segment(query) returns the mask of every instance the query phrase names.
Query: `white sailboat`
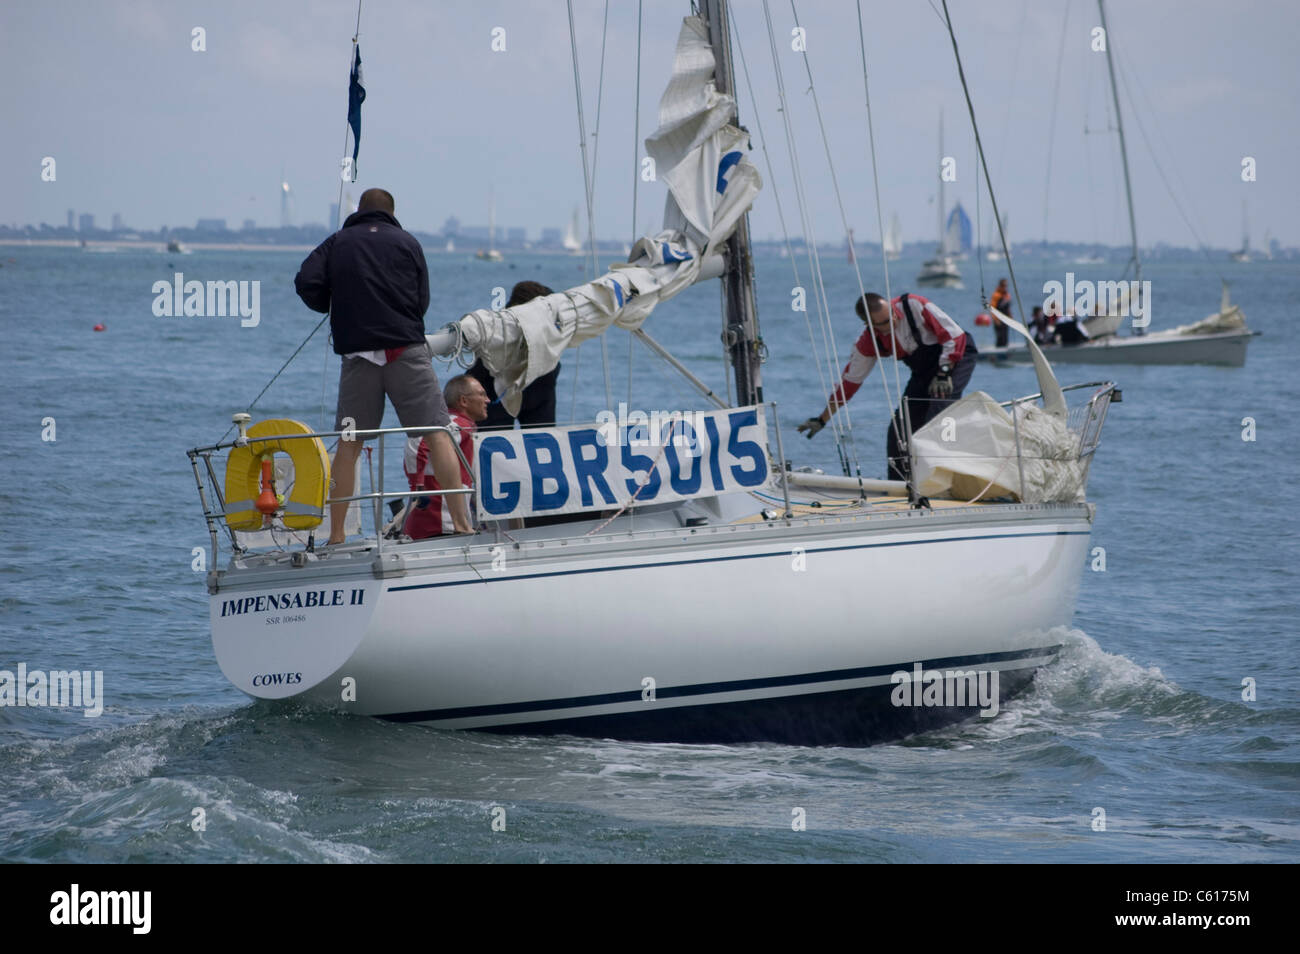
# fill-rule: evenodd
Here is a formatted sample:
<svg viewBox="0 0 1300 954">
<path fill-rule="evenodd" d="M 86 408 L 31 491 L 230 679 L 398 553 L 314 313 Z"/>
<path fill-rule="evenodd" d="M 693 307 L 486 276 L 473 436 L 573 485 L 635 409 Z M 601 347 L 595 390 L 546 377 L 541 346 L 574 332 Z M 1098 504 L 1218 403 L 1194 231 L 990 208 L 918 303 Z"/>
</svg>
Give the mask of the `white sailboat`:
<svg viewBox="0 0 1300 954">
<path fill-rule="evenodd" d="M 1239 367 L 1245 364 L 1247 345 L 1253 335 L 1240 308 L 1231 303 L 1227 283 L 1223 284 L 1219 310 L 1200 320 L 1161 331 L 1146 333 L 1137 325 L 1131 337 L 1118 334 L 1126 318 L 1137 315 L 1144 304 L 1149 320 L 1151 301 L 1141 302 L 1142 272 L 1122 112 L 1115 78 L 1112 34 L 1107 30 L 1106 57 L 1121 156 L 1131 240 L 1130 262 L 1136 279 L 1131 283 L 1105 283 L 1121 290 L 1079 312 L 1079 321 L 1088 339 L 1076 344 L 1050 344 L 1042 347 L 1054 363 L 1103 364 L 1208 364 Z M 1031 354 L 1021 346 L 982 349 L 977 357 L 981 360 L 1026 362 Z M 1105 0 L 1097 0 L 1102 28 L 1106 29 Z M 1064 314 L 1071 315 L 1075 310 L 1067 300 Z"/>
<path fill-rule="evenodd" d="M 489 243 L 487 249 L 481 249 L 477 251 L 475 257 L 479 260 L 493 262 L 503 262 L 503 255 L 495 246 L 495 207 L 494 194 L 490 198 L 489 219 Z"/>
<path fill-rule="evenodd" d="M 1004 259 L 998 232 L 996 221 L 992 221 L 988 230 L 989 234 L 987 244 L 988 249 L 985 254 L 986 261 L 1000 261 Z M 1008 215 L 1004 214 L 1002 218 L 1002 234 L 1007 235 Z M 1011 242 L 1007 237 L 1008 248 Z"/>
<path fill-rule="evenodd" d="M 945 186 L 943 172 L 943 119 L 941 110 L 939 130 L 939 160 L 940 164 L 938 202 L 938 243 L 935 254 L 923 263 L 916 280 L 917 285 L 923 287 L 955 288 L 959 289 L 963 287 L 962 278 L 954 256 L 945 222 Z"/>
<path fill-rule="evenodd" d="M 579 215 L 578 208 L 575 206 L 569 223 L 563 236 L 562 245 L 564 249 L 572 254 L 581 254 L 582 250 L 582 246 L 578 236 L 579 232 L 578 217 Z"/>
<path fill-rule="evenodd" d="M 901 223 L 898 215 L 895 211 L 891 217 L 890 222 L 883 241 L 885 257 L 889 260 L 898 260 L 901 256 L 903 248 L 903 241 Z"/>
<path fill-rule="evenodd" d="M 1242 247 L 1238 250 L 1232 253 L 1230 257 L 1233 262 L 1242 263 L 1247 263 L 1251 262 L 1250 247 L 1249 228 L 1247 216 L 1247 208 L 1244 199 L 1242 204 L 1243 236 Z"/>
<path fill-rule="evenodd" d="M 775 406 L 764 400 L 747 215 L 762 185 L 737 118 L 725 1 L 700 0 L 700 13 L 684 19 L 657 132 L 645 142 L 670 193 L 663 232 L 638 240 L 630 261 L 589 283 L 503 311 L 479 310 L 428 338 L 438 354 L 471 349 L 488 364 L 507 409 L 565 350 L 616 325 L 634 331 L 707 394 L 714 407 L 666 430 L 632 420 L 477 435 L 474 458 L 481 533 L 413 541 L 384 536 L 383 503 L 407 493 L 383 493 L 384 440 L 405 440 L 399 428 L 379 433 L 379 486 L 360 496 L 374 516 L 374 532 L 357 542 L 318 551 L 309 535 L 326 508 L 323 437 L 289 421 L 263 422 L 236 440 L 189 451 L 214 550 L 229 536 L 231 559 L 207 575 L 215 656 L 230 682 L 255 698 L 303 700 L 350 712 L 449 728 L 572 733 L 638 740 L 866 744 L 995 710 L 1059 651 L 1088 552 L 1093 508 L 1084 498 L 1088 469 L 1114 388 L 1106 384 L 1061 390 L 1044 360 L 1038 366 L 1041 394 L 1001 407 L 978 391 L 950 407 L 962 434 L 980 435 L 978 444 L 948 442 L 927 426 L 910 439 L 912 483 L 787 470 Z M 693 377 L 641 328 L 655 309 L 692 283 L 720 278 L 736 404 L 729 405 Z M 297 478 L 258 479 L 258 460 L 291 451 Z M 952 599 L 899 600 L 938 578 Z M 513 529 L 511 519 L 558 513 L 570 521 Z M 278 547 L 254 550 L 243 530 L 276 534 Z M 1083 402 L 1067 417 L 1067 394 Z"/>
</svg>

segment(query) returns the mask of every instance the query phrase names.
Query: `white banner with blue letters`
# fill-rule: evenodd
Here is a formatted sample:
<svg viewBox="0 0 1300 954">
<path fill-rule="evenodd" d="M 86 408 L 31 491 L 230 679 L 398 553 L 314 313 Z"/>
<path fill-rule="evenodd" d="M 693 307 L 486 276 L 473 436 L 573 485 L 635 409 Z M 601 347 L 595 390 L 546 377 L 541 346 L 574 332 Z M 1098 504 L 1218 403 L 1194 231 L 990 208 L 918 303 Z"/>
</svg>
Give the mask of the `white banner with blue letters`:
<svg viewBox="0 0 1300 954">
<path fill-rule="evenodd" d="M 547 428 L 475 432 L 475 490 L 479 516 L 486 520 L 616 510 L 635 495 L 634 506 L 757 489 L 767 484 L 770 476 L 765 418 L 762 406 L 691 412 L 630 412 L 621 404 L 618 413 L 601 411 L 595 424 Z"/>
</svg>

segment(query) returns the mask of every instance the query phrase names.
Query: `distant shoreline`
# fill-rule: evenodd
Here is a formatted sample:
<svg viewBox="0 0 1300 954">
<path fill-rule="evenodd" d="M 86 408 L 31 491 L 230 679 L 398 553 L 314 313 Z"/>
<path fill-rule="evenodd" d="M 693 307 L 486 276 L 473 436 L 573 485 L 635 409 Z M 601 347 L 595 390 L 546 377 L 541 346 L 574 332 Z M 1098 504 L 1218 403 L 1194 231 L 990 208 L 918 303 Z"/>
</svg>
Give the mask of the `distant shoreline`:
<svg viewBox="0 0 1300 954">
<path fill-rule="evenodd" d="M 186 240 L 181 243 L 187 251 L 268 251 L 311 252 L 317 245 L 213 242 L 194 242 Z M 145 251 L 153 251 L 175 255 L 186 252 L 168 252 L 165 243 L 156 241 L 108 240 L 87 240 L 84 248 L 91 249 Z M 0 238 L 0 246 L 14 247 L 79 248 L 83 247 L 79 239 L 26 239 Z M 540 248 L 524 249 L 504 248 L 503 252 L 511 254 L 530 254 L 569 257 L 579 260 L 583 257 L 566 251 Z M 440 255 L 473 257 L 474 250 L 456 250 L 449 252 L 442 248 L 432 245 L 421 245 L 425 252 Z M 601 249 L 602 255 L 607 250 Z"/>
</svg>

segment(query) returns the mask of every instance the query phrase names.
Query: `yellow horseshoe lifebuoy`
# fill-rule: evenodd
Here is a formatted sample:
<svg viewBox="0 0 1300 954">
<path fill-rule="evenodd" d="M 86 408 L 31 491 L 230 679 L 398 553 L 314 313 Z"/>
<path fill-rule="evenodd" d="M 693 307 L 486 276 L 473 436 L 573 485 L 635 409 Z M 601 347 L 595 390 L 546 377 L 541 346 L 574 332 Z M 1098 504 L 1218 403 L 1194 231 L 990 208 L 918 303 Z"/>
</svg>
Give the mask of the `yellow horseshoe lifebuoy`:
<svg viewBox="0 0 1300 954">
<path fill-rule="evenodd" d="M 282 519 L 286 528 L 296 530 L 313 529 L 322 523 L 329 482 L 330 467 L 325 447 L 318 437 L 285 440 L 250 440 L 248 445 L 231 449 L 227 463 L 225 483 L 225 510 L 228 526 L 235 531 L 258 531 L 263 529 L 263 513 L 257 509 L 256 502 L 260 492 L 261 462 L 277 453 L 287 454 L 292 461 L 295 475 L 291 494 L 282 502 Z M 271 419 L 254 424 L 247 432 L 249 438 L 312 434 L 311 428 L 301 422 L 289 419 Z"/>
</svg>

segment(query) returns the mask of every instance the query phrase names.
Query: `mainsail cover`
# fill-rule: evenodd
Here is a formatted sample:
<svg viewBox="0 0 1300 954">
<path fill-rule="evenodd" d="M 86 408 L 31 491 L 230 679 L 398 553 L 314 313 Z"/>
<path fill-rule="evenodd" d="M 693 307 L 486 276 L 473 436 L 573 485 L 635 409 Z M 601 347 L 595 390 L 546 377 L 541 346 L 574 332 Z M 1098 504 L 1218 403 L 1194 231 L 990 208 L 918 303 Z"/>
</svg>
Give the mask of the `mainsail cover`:
<svg viewBox="0 0 1300 954">
<path fill-rule="evenodd" d="M 662 231 L 637 241 L 626 264 L 617 265 L 594 281 L 500 311 L 477 309 L 428 339 L 436 354 L 449 354 L 464 346 L 474 351 L 493 374 L 495 387 L 507 412 L 518 413 L 523 388 L 555 367 L 564 350 L 604 333 L 612 325 L 635 331 L 659 302 L 668 299 L 700 278 L 716 274 L 717 255 L 761 190 L 761 177 L 748 158 L 748 135 L 734 124 L 735 100 L 717 89 L 714 80 L 715 62 L 705 22 L 697 16 L 685 17 L 677 43 L 672 76 L 659 104 L 659 129 L 646 140 L 647 151 L 669 192 Z"/>
</svg>

